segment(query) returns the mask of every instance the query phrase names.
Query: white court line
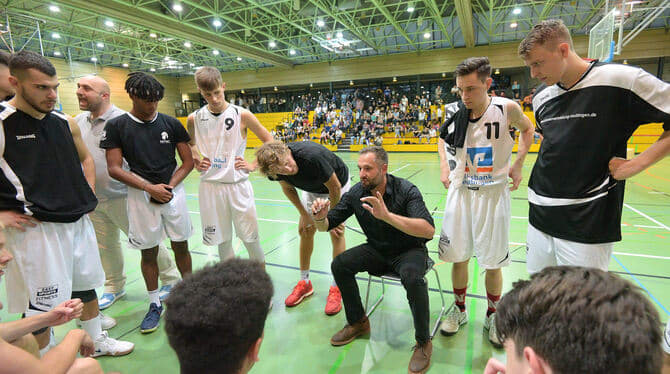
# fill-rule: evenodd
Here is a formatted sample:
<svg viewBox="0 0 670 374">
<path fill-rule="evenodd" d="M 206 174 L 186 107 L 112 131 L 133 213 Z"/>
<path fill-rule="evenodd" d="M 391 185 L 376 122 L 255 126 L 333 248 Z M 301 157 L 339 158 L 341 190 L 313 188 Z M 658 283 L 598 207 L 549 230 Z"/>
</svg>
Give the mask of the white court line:
<svg viewBox="0 0 670 374">
<path fill-rule="evenodd" d="M 629 205 L 624 203 L 623 205 L 629 209 L 648 219 L 649 220 L 662 227 L 669 231 L 670 231 L 670 227 L 667 226 L 658 221 L 651 217 L 645 214 Z"/>
<path fill-rule="evenodd" d="M 391 174 L 405 168 L 406 167 L 411 165 L 412 164 L 407 164 L 399 168 L 393 170 L 388 173 Z"/>
<path fill-rule="evenodd" d="M 619 252 L 613 252 L 613 254 L 625 256 L 639 257 L 666 260 L 670 260 L 670 257 L 659 256 L 640 254 L 635 253 Z M 259 221 L 263 221 L 279 223 L 297 224 L 299 223 L 295 221 L 281 220 L 276 220 L 270 219 L 258 218 Z M 509 242 L 509 244 L 514 245 L 521 245 L 525 246 L 527 244 L 523 242 Z M 349 226 L 353 229 L 356 229 L 362 231 L 361 227 Z M 199 212 L 191 211 L 188 213 L 196 214 L 200 214 Z M 439 238 L 441 235 L 434 235 L 434 238 Z"/>
</svg>

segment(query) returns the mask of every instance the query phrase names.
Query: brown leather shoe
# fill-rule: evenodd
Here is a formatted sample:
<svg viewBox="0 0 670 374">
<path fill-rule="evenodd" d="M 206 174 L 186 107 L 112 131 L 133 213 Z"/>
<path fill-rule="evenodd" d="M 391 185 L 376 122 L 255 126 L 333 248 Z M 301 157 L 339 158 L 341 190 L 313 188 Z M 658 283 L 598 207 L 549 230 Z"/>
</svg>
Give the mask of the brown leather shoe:
<svg viewBox="0 0 670 374">
<path fill-rule="evenodd" d="M 408 373 L 413 374 L 422 374 L 426 372 L 430 366 L 430 362 L 432 353 L 432 342 L 430 340 L 422 345 L 418 343 L 414 346 L 414 352 L 411 358 L 408 368 Z"/>
<path fill-rule="evenodd" d="M 330 342 L 334 346 L 340 346 L 345 345 L 349 343 L 359 336 L 366 334 L 370 332 L 370 324 L 367 316 L 352 325 L 347 324 L 344 328 L 339 331 L 332 337 Z"/>
</svg>

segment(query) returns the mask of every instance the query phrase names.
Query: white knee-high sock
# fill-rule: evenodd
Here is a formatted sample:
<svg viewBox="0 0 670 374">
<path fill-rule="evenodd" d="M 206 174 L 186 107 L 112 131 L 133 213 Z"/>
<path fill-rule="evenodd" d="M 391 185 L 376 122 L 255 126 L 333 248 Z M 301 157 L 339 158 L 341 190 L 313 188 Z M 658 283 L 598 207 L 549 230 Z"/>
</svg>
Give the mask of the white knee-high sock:
<svg viewBox="0 0 670 374">
<path fill-rule="evenodd" d="M 257 241 L 247 242 L 243 242 L 248 252 L 249 256 L 250 259 L 262 262 L 265 262 L 265 258 L 264 253 L 260 245 L 260 240 L 255 240 Z"/>
<path fill-rule="evenodd" d="M 220 261 L 224 261 L 228 259 L 233 258 L 235 255 L 234 250 L 232 244 L 232 240 L 229 240 L 219 244 L 218 249 Z"/>
</svg>

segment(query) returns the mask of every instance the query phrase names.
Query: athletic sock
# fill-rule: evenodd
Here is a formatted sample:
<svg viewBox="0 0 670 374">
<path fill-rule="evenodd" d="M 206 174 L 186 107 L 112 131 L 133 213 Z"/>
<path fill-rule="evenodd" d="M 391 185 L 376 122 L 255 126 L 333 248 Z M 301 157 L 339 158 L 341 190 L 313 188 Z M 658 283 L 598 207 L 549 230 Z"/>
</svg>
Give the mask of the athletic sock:
<svg viewBox="0 0 670 374">
<path fill-rule="evenodd" d="M 99 314 L 92 319 L 84 321 L 80 321 L 81 323 L 82 329 L 86 331 L 94 342 L 102 333 L 100 316 Z"/>
<path fill-rule="evenodd" d="M 159 291 L 157 288 L 156 290 L 150 291 L 148 291 L 148 292 L 150 303 L 154 303 L 155 304 L 159 307 L 161 306 L 161 302 L 159 296 Z"/>
<path fill-rule="evenodd" d="M 309 269 L 307 270 L 301 270 L 300 273 L 300 279 L 302 280 L 306 280 L 304 281 L 309 282 Z"/>
<path fill-rule="evenodd" d="M 260 245 L 259 239 L 254 241 L 250 242 L 243 242 L 244 245 L 247 250 L 250 259 L 261 262 L 265 262 L 265 258 L 264 253 Z"/>
<path fill-rule="evenodd" d="M 453 291 L 454 291 L 455 301 L 455 305 L 459 308 L 460 312 L 464 312 L 466 309 L 465 302 L 466 292 L 467 288 L 464 288 L 460 289 L 454 288 Z"/>
<path fill-rule="evenodd" d="M 496 312 L 496 310 L 497 304 L 500 299 L 501 295 L 493 295 L 487 292 L 488 307 L 486 316 L 488 317 L 492 314 Z"/>
<path fill-rule="evenodd" d="M 218 245 L 219 258 L 221 262 L 226 260 L 234 257 L 234 250 L 232 244 L 232 240 L 229 240 L 224 242 Z"/>
</svg>

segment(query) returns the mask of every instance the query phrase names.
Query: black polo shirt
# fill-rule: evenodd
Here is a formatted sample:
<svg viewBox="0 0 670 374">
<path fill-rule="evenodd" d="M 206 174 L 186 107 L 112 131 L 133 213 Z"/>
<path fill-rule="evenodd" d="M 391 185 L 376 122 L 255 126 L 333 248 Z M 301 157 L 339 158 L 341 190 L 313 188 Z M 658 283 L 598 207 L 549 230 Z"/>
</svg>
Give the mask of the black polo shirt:
<svg viewBox="0 0 670 374">
<path fill-rule="evenodd" d="M 371 196 L 370 191 L 365 189 L 360 182 L 343 195 L 338 204 L 329 211 L 327 216 L 330 230 L 342 223 L 353 214 L 357 219 L 367 238 L 367 243 L 384 255 L 394 256 L 411 249 L 420 248 L 426 248 L 425 243 L 430 240 L 409 235 L 376 218 L 362 206 L 361 198 Z M 385 191 L 383 198 L 388 209 L 391 213 L 410 218 L 422 218 L 434 227 L 434 221 L 425 205 L 423 198 L 418 188 L 407 180 L 388 174 Z"/>
<path fill-rule="evenodd" d="M 131 171 L 154 184 L 168 184 L 177 166 L 175 155 L 177 143 L 186 143 L 190 141 L 190 137 L 184 127 L 176 118 L 160 113 L 152 121 L 144 122 L 127 113 L 107 121 L 100 143 L 100 147 L 106 149 L 121 148 L 123 156 L 128 163 Z"/>
<path fill-rule="evenodd" d="M 314 142 L 294 142 L 287 145 L 298 167 L 298 172 L 294 175 L 284 175 L 278 174 L 276 178 L 271 177 L 268 179 L 279 181 L 283 180 L 297 188 L 312 193 L 325 194 L 329 193 L 325 183 L 329 180 L 333 173 L 335 173 L 341 185 L 345 186 L 348 181 L 349 175 L 347 166 L 338 156 L 323 146 Z"/>
</svg>

